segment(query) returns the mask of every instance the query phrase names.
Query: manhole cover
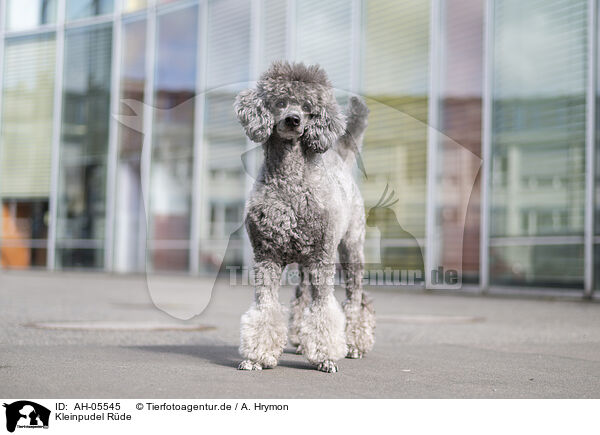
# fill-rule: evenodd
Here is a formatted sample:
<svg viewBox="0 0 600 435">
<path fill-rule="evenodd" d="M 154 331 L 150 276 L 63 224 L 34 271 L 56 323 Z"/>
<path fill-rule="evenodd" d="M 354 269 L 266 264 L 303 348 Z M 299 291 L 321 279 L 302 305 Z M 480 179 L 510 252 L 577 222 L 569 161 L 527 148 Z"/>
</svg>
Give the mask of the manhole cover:
<svg viewBox="0 0 600 435">
<path fill-rule="evenodd" d="M 72 330 L 98 330 L 129 331 L 204 331 L 217 329 L 212 326 L 193 324 L 171 324 L 155 322 L 130 322 L 108 321 L 73 321 L 71 322 L 37 322 L 26 324 L 25 326 L 36 328 L 45 329 Z"/>
<path fill-rule="evenodd" d="M 486 319 L 482 317 L 460 316 L 429 315 L 377 315 L 377 321 L 380 321 L 392 323 L 415 324 L 452 324 L 471 323 L 482 322 Z"/>
</svg>

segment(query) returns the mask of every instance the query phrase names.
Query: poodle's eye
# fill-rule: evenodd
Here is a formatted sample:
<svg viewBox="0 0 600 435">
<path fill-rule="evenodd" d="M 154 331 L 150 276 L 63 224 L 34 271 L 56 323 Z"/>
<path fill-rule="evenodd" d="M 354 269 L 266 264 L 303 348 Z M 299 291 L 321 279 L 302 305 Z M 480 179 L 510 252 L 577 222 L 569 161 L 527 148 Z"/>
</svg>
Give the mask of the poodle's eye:
<svg viewBox="0 0 600 435">
<path fill-rule="evenodd" d="M 276 107 L 281 108 L 285 108 L 287 105 L 287 101 L 283 99 L 281 99 L 276 102 Z"/>
<path fill-rule="evenodd" d="M 306 102 L 305 102 L 302 107 L 302 110 L 305 112 L 310 113 L 312 111 L 312 107 L 310 103 Z"/>
</svg>

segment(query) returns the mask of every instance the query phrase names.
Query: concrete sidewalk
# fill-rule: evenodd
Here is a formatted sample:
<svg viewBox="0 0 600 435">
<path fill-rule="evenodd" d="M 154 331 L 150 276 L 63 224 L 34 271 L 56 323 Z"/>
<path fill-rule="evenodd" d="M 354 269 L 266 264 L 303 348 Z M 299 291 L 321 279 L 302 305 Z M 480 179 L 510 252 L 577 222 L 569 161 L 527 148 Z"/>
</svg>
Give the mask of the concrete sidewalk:
<svg viewBox="0 0 600 435">
<path fill-rule="evenodd" d="M 225 283 L 218 284 L 208 309 L 201 315 L 187 322 L 175 320 L 152 306 L 144 278 L 89 274 L 2 272 L 0 278 L 0 397 L 17 398 L 397 398 L 600 398 L 600 304 L 593 302 L 534 300 L 414 293 L 386 288 L 372 291 L 378 315 L 376 348 L 364 360 L 341 360 L 339 373 L 325 374 L 312 369 L 302 356 L 294 354 L 291 349 L 284 354 L 277 368 L 260 372 L 237 371 L 239 318 L 252 301 L 252 290 L 247 287 L 230 287 Z M 134 326 L 148 324 L 169 325 L 172 329 L 159 331 L 129 330 L 64 330 L 38 328 L 40 322 L 74 322 L 114 322 Z M 206 281 L 182 277 L 172 277 L 173 285 L 202 289 L 209 285 Z M 281 291 L 281 300 L 287 302 L 291 296 L 290 288 Z"/>
</svg>

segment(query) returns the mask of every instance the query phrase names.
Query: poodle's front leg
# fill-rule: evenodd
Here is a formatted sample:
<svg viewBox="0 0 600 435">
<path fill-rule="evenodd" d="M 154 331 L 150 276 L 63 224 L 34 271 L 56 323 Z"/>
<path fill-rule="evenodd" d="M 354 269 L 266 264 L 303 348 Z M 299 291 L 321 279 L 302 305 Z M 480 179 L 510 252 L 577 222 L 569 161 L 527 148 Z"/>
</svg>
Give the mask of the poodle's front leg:
<svg viewBox="0 0 600 435">
<path fill-rule="evenodd" d="M 278 292 L 282 269 L 281 265 L 272 261 L 258 261 L 255 266 L 255 301 L 241 319 L 241 342 L 239 350 L 241 355 L 244 359 L 239 366 L 239 370 L 260 370 L 264 368 L 272 368 L 276 366 L 281 355 L 287 339 L 287 331 L 284 310 L 278 299 Z"/>
<path fill-rule="evenodd" d="M 332 263 L 311 266 L 308 271 L 313 301 L 305 310 L 300 325 L 299 338 L 303 353 L 309 362 L 317 366 L 318 370 L 335 373 L 338 369 L 335 362 L 346 355 L 345 324 L 345 316 L 334 295 L 333 279 L 336 266 Z"/>
</svg>

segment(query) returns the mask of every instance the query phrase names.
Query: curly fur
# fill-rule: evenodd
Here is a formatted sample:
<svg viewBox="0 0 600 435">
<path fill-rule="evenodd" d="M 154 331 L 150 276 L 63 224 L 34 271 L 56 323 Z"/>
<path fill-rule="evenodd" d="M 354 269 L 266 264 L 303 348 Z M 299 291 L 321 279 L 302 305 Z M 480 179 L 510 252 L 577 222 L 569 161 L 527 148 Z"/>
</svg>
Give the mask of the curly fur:
<svg viewBox="0 0 600 435">
<path fill-rule="evenodd" d="M 323 301 L 315 300 L 304 310 L 303 317 L 300 323 L 300 328 L 299 337 L 303 353 L 309 362 L 313 364 L 318 365 L 325 363 L 336 370 L 335 361 L 346 356 L 347 352 L 345 333 L 345 325 L 346 321 L 340 305 L 331 293 L 325 297 Z"/>
<path fill-rule="evenodd" d="M 281 325 L 281 311 L 277 302 L 278 278 L 285 265 L 297 262 L 306 273 L 307 282 L 298 286 L 290 315 L 290 339 L 319 370 L 330 372 L 338 371 L 335 361 L 347 354 L 346 339 L 361 356 L 373 346 L 374 315 L 371 304 L 363 301 L 362 290 L 363 250 L 365 226 L 364 204 L 351 172 L 351 156 L 358 154 L 367 122 L 368 108 L 359 98 L 351 98 L 345 114 L 341 112 L 326 74 L 320 67 L 294 63 L 276 62 L 260 77 L 255 90 L 242 91 L 236 99 L 234 107 L 239 120 L 251 140 L 262 143 L 265 156 L 264 163 L 246 205 L 245 224 L 254 252 L 257 276 L 271 277 L 256 284 L 256 302 L 242 318 L 242 341 L 240 352 L 245 359 L 239 369 L 257 369 L 275 366 L 285 340 Z M 347 271 L 347 328 L 344 313 L 333 295 L 333 265 L 338 247 Z M 359 300 L 360 309 L 353 306 Z"/>
<path fill-rule="evenodd" d="M 247 135 L 253 142 L 263 142 L 271 135 L 274 123 L 274 119 L 272 114 L 264 105 L 262 99 L 258 97 L 257 92 L 249 89 L 241 92 L 236 98 L 235 105 L 238 118 L 245 129 Z"/>
<path fill-rule="evenodd" d="M 372 349 L 375 341 L 374 333 L 375 325 L 375 312 L 371 300 L 363 292 L 362 299 L 359 304 L 349 299 L 343 302 L 343 308 L 346 319 L 346 327 L 345 332 L 348 350 L 347 356 L 350 358 L 362 358 L 364 354 Z"/>
<path fill-rule="evenodd" d="M 285 312 L 282 306 L 278 303 L 274 303 L 270 305 L 262 304 L 258 305 L 255 303 L 250 308 L 241 318 L 241 342 L 239 351 L 242 356 L 253 363 L 257 363 L 253 369 L 272 368 L 276 366 L 279 358 L 287 341 L 287 329 L 285 321 Z"/>
<path fill-rule="evenodd" d="M 318 111 L 313 122 L 308 125 L 304 133 L 301 137 L 301 141 L 306 148 L 318 153 L 322 153 L 328 150 L 336 141 L 339 136 L 343 133 L 345 126 L 345 121 L 343 115 L 336 110 L 337 102 L 336 105 L 329 104 Z"/>
</svg>

